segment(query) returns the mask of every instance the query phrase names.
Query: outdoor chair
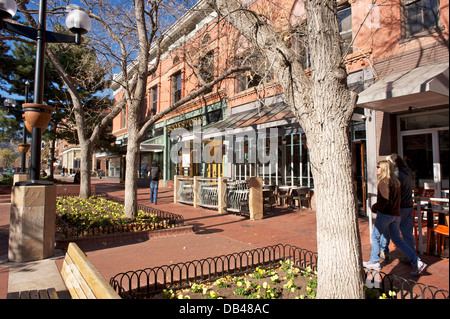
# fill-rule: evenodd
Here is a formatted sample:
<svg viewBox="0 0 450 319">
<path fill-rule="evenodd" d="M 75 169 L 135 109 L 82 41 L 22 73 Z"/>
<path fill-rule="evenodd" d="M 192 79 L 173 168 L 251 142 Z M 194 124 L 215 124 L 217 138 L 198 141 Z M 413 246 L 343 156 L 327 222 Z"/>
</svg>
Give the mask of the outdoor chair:
<svg viewBox="0 0 450 319">
<path fill-rule="evenodd" d="M 265 186 L 263 189 L 263 202 L 264 208 L 270 208 L 270 212 L 271 210 L 272 212 L 273 206 L 276 202 L 276 195 L 275 193 L 276 187 L 271 185 L 272 186 Z"/>
<path fill-rule="evenodd" d="M 436 235 L 437 247 L 437 255 L 439 256 L 442 250 L 443 251 L 444 250 L 445 238 L 447 236 L 449 236 L 449 215 L 446 215 L 445 220 L 446 218 L 446 224 L 448 225 L 438 225 L 433 228 L 433 231 Z M 430 244 L 431 234 L 432 232 L 429 232 L 427 236 L 427 254 Z"/>
<path fill-rule="evenodd" d="M 292 189 L 288 187 L 278 187 L 277 190 L 277 194 L 278 202 L 279 206 L 283 206 L 283 207 L 287 205 L 291 205 L 292 201 Z"/>
<path fill-rule="evenodd" d="M 307 201 L 307 208 L 311 210 L 311 199 L 310 188 L 303 187 L 301 188 L 295 188 L 292 190 L 293 192 L 292 196 L 293 200 L 294 208 L 296 203 L 297 202 L 299 209 L 302 210 L 303 208 L 302 201 Z"/>
</svg>

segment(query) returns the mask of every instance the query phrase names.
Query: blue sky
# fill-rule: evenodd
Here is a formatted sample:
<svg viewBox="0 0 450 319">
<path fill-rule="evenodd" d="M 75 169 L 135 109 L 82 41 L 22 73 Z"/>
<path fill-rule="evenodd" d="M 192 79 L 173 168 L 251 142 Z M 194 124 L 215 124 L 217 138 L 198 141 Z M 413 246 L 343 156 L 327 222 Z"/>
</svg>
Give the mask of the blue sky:
<svg viewBox="0 0 450 319">
<path fill-rule="evenodd" d="M 23 96 L 12 94 L 12 95 L 0 89 L 0 94 L 2 98 L 3 99 L 7 97 L 9 98 L 13 98 L 17 100 L 23 100 L 24 98 Z M 72 0 L 71 3 L 72 4 L 83 6 L 83 1 L 79 0 Z M 124 2 L 124 1 L 124 0 L 110 0 L 113 2 Z M 195 3 L 197 1 L 193 0 L 187 0 L 190 1 L 191 3 Z M 15 15 L 20 17 L 21 16 L 20 12 L 19 12 Z M 185 0 L 178 0 L 178 1 L 182 2 L 187 1 Z M 22 18 L 21 20 L 23 21 L 24 19 Z M 33 88 L 30 89 L 33 90 Z M 127 2 L 126 0 L 125 1 L 125 2 Z M 92 29 L 91 32 L 93 31 Z"/>
</svg>

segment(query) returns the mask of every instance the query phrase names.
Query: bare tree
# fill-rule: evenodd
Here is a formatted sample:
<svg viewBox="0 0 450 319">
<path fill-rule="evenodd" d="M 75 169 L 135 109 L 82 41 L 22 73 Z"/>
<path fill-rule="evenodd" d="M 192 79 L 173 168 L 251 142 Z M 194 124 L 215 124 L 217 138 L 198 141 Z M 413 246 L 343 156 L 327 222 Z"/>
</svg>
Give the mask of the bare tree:
<svg viewBox="0 0 450 319">
<path fill-rule="evenodd" d="M 105 32 L 102 39 L 100 31 L 95 35 L 98 46 L 102 46 L 102 51 L 111 61 L 115 60 L 120 67 L 120 75 L 113 78 L 120 87 L 121 93 L 117 95 L 117 103 L 126 108 L 127 122 L 127 144 L 125 182 L 125 216 L 131 218 L 137 216 L 137 190 L 138 164 L 140 149 L 140 143 L 151 126 L 168 114 L 186 103 L 198 97 L 209 90 L 235 72 L 249 69 L 244 66 L 232 67 L 210 78 L 203 78 L 201 72 L 195 73 L 201 85 L 195 90 L 189 93 L 167 108 L 148 118 L 142 118 L 143 110 L 147 93 L 147 79 L 157 71 L 162 51 L 167 49 L 167 44 L 164 44 L 164 39 L 170 41 L 164 31 L 167 29 L 166 23 L 175 21 L 168 21 L 169 14 L 177 16 L 177 9 L 183 1 L 157 0 L 136 0 L 132 5 L 128 1 L 111 3 L 101 0 L 85 2 L 92 7 L 91 15 L 102 27 Z M 98 13 L 94 13 L 94 8 L 103 8 Z M 188 2 L 186 7 L 192 4 Z"/>
<path fill-rule="evenodd" d="M 264 12 L 280 11 L 276 4 L 268 0 L 260 1 L 261 6 L 250 9 L 237 0 L 208 0 L 228 21 L 258 48 L 271 65 L 284 92 L 285 98 L 306 134 L 310 153 L 310 158 L 315 187 L 317 223 L 318 266 L 318 298 L 364 298 L 361 250 L 354 190 L 352 180 L 351 161 L 348 130 L 352 114 L 356 104 L 357 94 L 348 89 L 346 82 L 347 75 L 340 46 L 341 42 L 337 18 L 337 1 L 323 0 L 305 0 L 306 19 L 304 32 L 308 46 L 311 62 L 311 76 L 306 74 L 298 56 L 286 39 L 286 33 L 276 29 L 276 22 L 270 20 Z"/>
<path fill-rule="evenodd" d="M 114 109 L 110 110 L 109 114 L 100 120 L 90 135 L 87 134 L 85 112 L 83 108 L 83 98 L 78 94 L 77 86 L 83 81 L 89 79 L 89 74 L 83 79 L 79 76 L 74 76 L 69 74 L 58 58 L 58 54 L 67 44 L 62 44 L 58 45 L 47 45 L 45 50 L 47 58 L 50 60 L 58 74 L 67 88 L 72 104 L 72 110 L 75 117 L 77 133 L 81 152 L 81 157 L 80 170 L 81 174 L 80 197 L 87 198 L 90 194 L 90 188 L 91 182 L 90 178 L 92 150 L 99 137 L 101 132 L 121 110 L 121 105 L 117 105 Z M 19 9 L 31 27 L 37 28 L 36 16 L 37 12 L 36 4 L 25 0 L 16 0 Z M 60 19 L 66 12 L 66 8 L 61 2 L 56 1 L 48 4 L 52 7 L 48 11 L 51 23 L 57 26 L 61 25 Z M 17 37 L 12 37 L 11 40 L 17 40 L 30 43 L 29 40 Z M 95 72 L 94 68 L 89 71 Z"/>
</svg>

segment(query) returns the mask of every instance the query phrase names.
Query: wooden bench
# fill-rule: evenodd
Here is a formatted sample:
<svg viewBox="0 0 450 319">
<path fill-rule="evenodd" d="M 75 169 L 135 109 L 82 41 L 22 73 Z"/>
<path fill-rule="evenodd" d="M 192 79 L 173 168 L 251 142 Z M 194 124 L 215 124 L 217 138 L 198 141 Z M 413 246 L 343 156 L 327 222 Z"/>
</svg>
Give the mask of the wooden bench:
<svg viewBox="0 0 450 319">
<path fill-rule="evenodd" d="M 8 299 L 58 299 L 58 296 L 56 291 L 55 288 L 47 288 L 49 289 L 34 290 L 8 293 L 7 298 Z"/>
<path fill-rule="evenodd" d="M 72 299 L 120 299 L 120 297 L 109 284 L 106 280 L 89 260 L 80 248 L 74 243 L 69 243 L 67 251 L 63 263 L 61 271 L 61 275 L 64 281 L 66 287 Z M 8 299 L 58 299 L 58 295 L 53 287 L 48 289 L 36 290 L 8 293 Z"/>
<path fill-rule="evenodd" d="M 62 266 L 61 274 L 64 280 L 65 284 L 73 299 L 120 299 L 120 297 L 114 290 L 81 250 L 75 243 L 70 243 Z"/>
</svg>

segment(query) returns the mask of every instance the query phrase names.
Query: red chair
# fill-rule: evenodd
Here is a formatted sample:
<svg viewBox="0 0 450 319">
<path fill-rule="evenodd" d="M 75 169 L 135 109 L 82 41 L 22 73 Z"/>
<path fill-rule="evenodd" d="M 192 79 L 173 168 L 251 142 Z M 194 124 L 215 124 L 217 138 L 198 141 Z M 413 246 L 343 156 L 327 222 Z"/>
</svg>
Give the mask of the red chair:
<svg viewBox="0 0 450 319">
<path fill-rule="evenodd" d="M 436 233 L 437 249 L 437 253 L 439 256 L 444 249 L 445 239 L 446 235 L 448 238 L 449 234 L 449 215 L 446 215 L 445 220 L 446 218 L 446 224 L 448 225 L 437 225 L 437 226 L 433 228 L 433 232 Z M 428 244 L 430 241 L 431 233 L 430 231 L 428 235 L 427 246 L 427 251 L 428 253 L 429 244 Z"/>
</svg>

